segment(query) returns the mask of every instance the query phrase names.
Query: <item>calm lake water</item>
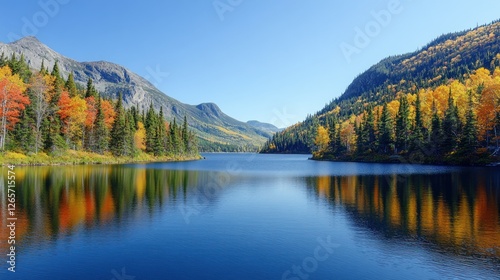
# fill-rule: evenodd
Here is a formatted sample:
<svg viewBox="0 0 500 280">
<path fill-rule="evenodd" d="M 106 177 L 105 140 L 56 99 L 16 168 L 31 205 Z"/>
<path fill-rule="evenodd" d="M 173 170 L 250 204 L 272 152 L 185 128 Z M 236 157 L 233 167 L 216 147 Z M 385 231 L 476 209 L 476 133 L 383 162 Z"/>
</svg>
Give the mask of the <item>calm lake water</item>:
<svg viewBox="0 0 500 280">
<path fill-rule="evenodd" d="M 8 235 L 6 216 L 6 168 L 2 169 L 0 250 L 2 254 L 0 279 L 114 279 L 118 280 L 165 279 L 384 279 L 500 279 L 500 169 L 351 163 L 314 162 L 301 155 L 206 154 L 206 160 L 192 162 L 54 167 L 16 167 L 17 186 L 16 273 L 7 272 L 6 256 Z"/>
</svg>

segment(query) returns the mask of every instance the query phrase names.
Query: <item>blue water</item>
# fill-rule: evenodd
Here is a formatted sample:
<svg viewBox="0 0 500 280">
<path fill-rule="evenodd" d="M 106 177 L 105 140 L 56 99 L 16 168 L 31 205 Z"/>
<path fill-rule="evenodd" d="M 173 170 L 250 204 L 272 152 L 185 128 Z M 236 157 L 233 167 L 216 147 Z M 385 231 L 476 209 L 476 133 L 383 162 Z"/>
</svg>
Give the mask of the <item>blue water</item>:
<svg viewBox="0 0 500 280">
<path fill-rule="evenodd" d="M 5 262 L 0 269 L 0 279 L 327 279 L 500 279 L 500 178 L 498 169 L 379 164 L 315 162 L 302 155 L 205 154 L 206 160 L 175 163 L 18 168 L 18 215 L 16 273 L 8 272 Z M 1 232 L 1 250 L 6 251 L 6 230 Z"/>
</svg>

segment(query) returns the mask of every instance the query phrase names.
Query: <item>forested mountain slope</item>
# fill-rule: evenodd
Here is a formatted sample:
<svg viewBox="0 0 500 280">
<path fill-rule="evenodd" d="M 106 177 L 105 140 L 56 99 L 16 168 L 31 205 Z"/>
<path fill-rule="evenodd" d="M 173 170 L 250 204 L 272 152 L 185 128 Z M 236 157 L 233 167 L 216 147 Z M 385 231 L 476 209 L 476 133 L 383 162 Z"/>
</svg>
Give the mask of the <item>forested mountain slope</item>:
<svg viewBox="0 0 500 280">
<path fill-rule="evenodd" d="M 191 105 L 183 103 L 161 92 L 152 82 L 158 82 L 159 79 L 165 79 L 167 74 L 160 71 L 151 75 L 150 81 L 117 64 L 105 61 L 89 62 L 79 62 L 64 56 L 53 50 L 34 37 L 26 37 L 9 44 L 0 44 L 0 54 L 4 54 L 4 60 L 10 60 L 14 54 L 18 59 L 22 58 L 31 70 L 38 71 L 43 65 L 50 70 L 57 61 L 63 79 L 67 79 L 70 73 L 73 73 L 75 82 L 79 89 L 84 89 L 89 79 L 91 79 L 95 88 L 103 97 L 116 100 L 119 93 L 123 94 L 124 108 L 136 107 L 140 112 L 146 112 L 152 102 L 157 113 L 162 106 L 165 119 L 172 122 L 175 117 L 180 122 L 186 115 L 188 123 L 200 140 L 201 149 L 206 151 L 219 150 L 228 151 L 255 150 L 265 142 L 267 132 L 243 122 L 237 120 L 225 114 L 214 103 L 206 103 L 198 105 Z"/>
<path fill-rule="evenodd" d="M 417 52 L 386 58 L 357 77 L 340 97 L 334 100 L 324 108 L 304 121 L 275 134 L 266 144 L 261 152 L 276 153 L 314 153 L 317 158 L 348 159 L 365 159 L 389 156 L 407 156 L 417 149 L 429 154 L 423 161 L 435 156 L 453 161 L 466 140 L 472 142 L 468 152 L 491 154 L 498 153 L 500 81 L 500 22 L 496 21 L 490 24 L 465 31 L 441 36 Z M 434 162 L 438 158 L 429 160 Z"/>
</svg>

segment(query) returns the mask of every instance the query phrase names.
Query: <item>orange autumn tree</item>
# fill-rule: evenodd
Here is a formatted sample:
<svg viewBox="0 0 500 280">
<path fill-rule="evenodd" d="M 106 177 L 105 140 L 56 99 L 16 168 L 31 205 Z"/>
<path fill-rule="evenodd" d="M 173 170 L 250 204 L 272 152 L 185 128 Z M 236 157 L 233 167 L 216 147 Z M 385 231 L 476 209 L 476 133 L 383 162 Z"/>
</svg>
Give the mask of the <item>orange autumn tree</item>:
<svg viewBox="0 0 500 280">
<path fill-rule="evenodd" d="M 86 119 L 86 115 L 87 105 L 84 99 L 78 96 L 71 98 L 67 91 L 62 91 L 58 104 L 59 109 L 58 113 L 63 124 L 62 132 L 66 137 L 67 144 L 72 140 L 76 145 L 80 146 L 84 131 L 83 127 Z"/>
<path fill-rule="evenodd" d="M 479 135 L 480 139 L 489 142 L 492 140 L 496 142 L 497 149 L 499 147 L 500 135 L 499 127 L 497 127 L 497 116 L 500 115 L 500 84 L 495 84 L 485 88 L 482 93 L 480 101 L 478 105 L 477 112 Z"/>
<path fill-rule="evenodd" d="M 21 112 L 30 102 L 29 98 L 25 95 L 26 86 L 18 74 L 12 76 L 12 70 L 7 66 L 0 68 L 0 114 L 1 124 L 0 149 L 4 150 L 7 136 L 7 130 L 12 130 L 19 119 Z"/>
<path fill-rule="evenodd" d="M 102 100 L 101 103 L 102 109 L 104 114 L 106 127 L 107 127 L 110 131 L 112 127 L 115 119 L 116 113 L 114 107 L 114 105 L 108 100 Z"/>
</svg>

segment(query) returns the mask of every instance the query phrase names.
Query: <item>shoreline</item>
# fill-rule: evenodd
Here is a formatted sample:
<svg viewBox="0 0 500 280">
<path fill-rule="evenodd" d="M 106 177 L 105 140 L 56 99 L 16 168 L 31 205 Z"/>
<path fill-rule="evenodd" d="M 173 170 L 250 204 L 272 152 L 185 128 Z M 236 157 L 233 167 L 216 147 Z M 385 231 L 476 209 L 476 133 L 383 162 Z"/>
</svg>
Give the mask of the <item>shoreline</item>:
<svg viewBox="0 0 500 280">
<path fill-rule="evenodd" d="M 325 158 L 319 158 L 313 156 L 307 159 L 317 161 L 344 162 L 368 163 L 391 164 L 399 164 L 422 165 L 447 166 L 464 167 L 499 167 L 500 163 L 495 160 L 480 162 L 471 162 L 463 163 L 451 161 L 449 162 L 435 162 L 431 161 L 419 162 L 415 161 L 413 162 L 402 156 L 395 157 L 391 157 L 384 159 L 349 159 L 345 158 L 341 159 Z"/>
<path fill-rule="evenodd" d="M 81 165 L 96 165 L 119 164 L 144 163 L 165 162 L 175 162 L 201 160 L 204 157 L 199 154 L 193 155 L 169 155 L 158 157 L 144 153 L 139 153 L 138 155 L 129 157 L 115 157 L 110 154 L 103 155 L 81 151 L 69 150 L 58 156 L 48 155 L 44 153 L 39 153 L 35 155 L 28 155 L 12 152 L 0 153 L 0 165 L 3 166 L 13 165 L 20 166 L 58 166 Z"/>
</svg>

